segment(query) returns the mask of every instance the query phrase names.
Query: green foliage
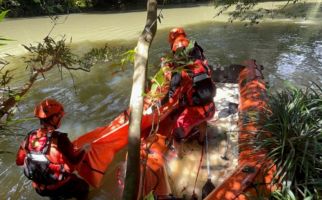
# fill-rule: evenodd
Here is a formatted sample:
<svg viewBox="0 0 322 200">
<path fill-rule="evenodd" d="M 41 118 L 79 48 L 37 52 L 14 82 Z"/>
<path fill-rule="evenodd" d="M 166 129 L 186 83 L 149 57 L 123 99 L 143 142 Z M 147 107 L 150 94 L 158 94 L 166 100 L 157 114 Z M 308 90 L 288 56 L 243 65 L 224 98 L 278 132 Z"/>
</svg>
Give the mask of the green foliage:
<svg viewBox="0 0 322 200">
<path fill-rule="evenodd" d="M 220 15 L 231 7 L 234 6 L 235 9 L 231 12 L 229 14 L 230 17 L 229 20 L 231 23 L 236 20 L 244 21 L 248 22 L 244 25 L 249 25 L 258 24 L 261 19 L 266 16 L 268 16 L 272 17 L 276 12 L 275 10 L 271 10 L 266 8 L 262 8 L 254 9 L 254 8 L 258 3 L 263 2 L 260 0 L 214 0 L 214 6 L 220 10 L 216 13 L 216 17 Z M 290 0 L 285 3 L 285 4 L 283 8 L 281 8 L 282 10 L 291 3 L 295 4 L 300 0 Z"/>
<path fill-rule="evenodd" d="M 114 59 L 115 55 L 115 49 L 113 49 L 106 44 L 105 45 L 103 48 L 94 48 L 90 50 L 90 51 L 86 53 L 78 60 L 78 64 L 84 68 L 89 69 L 94 65 L 97 63 L 102 62 L 108 62 Z"/>
<path fill-rule="evenodd" d="M 178 48 L 174 55 L 171 51 L 169 54 L 163 56 L 162 59 L 161 67 L 157 73 L 151 78 L 151 83 L 152 83 L 150 91 L 147 95 L 152 101 L 155 99 L 159 99 L 165 96 L 167 90 L 162 89 L 168 85 L 170 80 L 166 78 L 165 74 L 181 73 L 184 70 L 188 70 L 187 66 L 193 64 L 193 60 L 190 55 L 191 55 L 191 52 L 194 48 L 195 41 L 190 41 L 188 47 L 184 48 Z"/>
<path fill-rule="evenodd" d="M 8 10 L 0 12 L 0 22 L 1 22 L 9 11 L 10 10 Z"/>
<path fill-rule="evenodd" d="M 6 10 L 7 9 L 11 9 L 10 16 L 14 17 L 27 16 L 49 15 L 64 13 L 74 12 L 78 11 L 78 7 L 75 0 L 67 0 L 63 1 L 59 0 L 2 0 L 0 3 L 0 9 Z"/>
<path fill-rule="evenodd" d="M 279 190 L 275 191 L 271 194 L 271 199 L 274 200 L 296 200 L 296 198 L 294 194 L 290 189 L 286 187 L 287 188 L 283 188 L 283 190 Z"/>
<path fill-rule="evenodd" d="M 56 41 L 52 38 L 48 36 L 44 39 L 43 43 L 39 43 L 36 45 L 23 45 L 24 47 L 31 54 L 27 57 L 25 57 L 25 61 L 27 65 L 27 67 L 31 67 L 32 71 L 41 71 L 51 66 L 57 67 L 61 70 L 61 69 L 74 70 L 81 70 L 89 72 L 92 66 L 99 62 L 108 62 L 112 60 L 115 56 L 114 50 L 107 45 L 101 48 L 94 48 L 92 49 L 81 57 L 74 54 L 68 44 L 66 44 L 66 40 L 63 36 L 60 40 Z"/>
<path fill-rule="evenodd" d="M 257 138 L 254 144 L 256 149 L 265 149 L 269 160 L 272 160 L 277 170 L 274 176 L 274 183 L 281 183 L 283 187 L 282 193 L 274 194 L 277 198 L 281 194 L 285 197 L 290 196 L 285 199 L 293 199 L 292 195 L 299 199 L 304 199 L 312 197 L 316 197 L 321 190 L 322 186 L 322 95 L 322 89 L 317 85 L 313 84 L 311 88 L 303 90 L 295 88 L 288 88 L 282 91 L 271 94 L 268 99 L 270 114 L 266 115 L 265 123 L 262 131 L 257 134 Z"/>
<path fill-rule="evenodd" d="M 72 1 L 74 3 L 72 4 L 80 8 L 92 7 L 93 5 L 92 6 L 92 1 L 84 0 L 76 0 Z"/>
<path fill-rule="evenodd" d="M 0 115 L 2 127 L 5 121 L 10 121 L 12 112 L 15 112 L 15 106 L 23 97 L 31 87 L 33 83 L 37 80 L 39 74 L 45 77 L 45 73 L 57 67 L 62 76 L 63 69 L 69 71 L 72 79 L 73 79 L 73 75 L 70 70 L 82 70 L 88 72 L 95 63 L 102 60 L 106 61 L 107 58 L 114 53 L 108 46 L 101 48 L 93 49 L 82 57 L 80 57 L 71 52 L 71 48 L 67 45 L 64 37 L 57 41 L 48 36 L 49 37 L 44 38 L 44 41 L 35 45 L 23 45 L 30 54 L 24 58 L 26 64 L 26 68 L 30 69 L 30 79 L 23 85 L 13 88 L 12 90 L 11 83 L 14 78 L 14 74 L 12 69 L 6 70 L 7 62 L 0 60 L 0 64 L 4 65 L 0 69 Z M 3 117 L 6 116 L 6 119 Z"/>
<path fill-rule="evenodd" d="M 32 45 L 26 46 L 28 45 L 23 45 L 24 48 L 30 53 L 30 57 L 25 60 L 27 61 L 25 61 L 28 65 L 28 67 L 32 66 L 31 70 L 36 70 L 57 64 L 58 67 L 63 67 L 70 66 L 76 63 L 76 56 L 72 53 L 71 52 L 70 48 L 66 45 L 65 38 L 63 38 L 60 40 L 56 42 L 53 38 L 49 37 L 45 37 L 43 43 L 38 43 L 36 46 Z"/>
<path fill-rule="evenodd" d="M 0 42 L 3 41 L 13 41 L 10 39 L 4 38 L 0 36 Z M 7 45 L 4 43 L 0 43 L 0 46 Z"/>
<path fill-rule="evenodd" d="M 114 10 L 139 9 L 145 9 L 147 0 L 108 0 L 110 1 L 104 0 L 0 0 L 0 10 L 11 9 L 10 17 L 38 16 L 41 15 L 51 15 L 71 13 L 83 11 L 94 10 Z M 164 0 L 157 2 L 165 4 L 190 3 L 195 3 L 195 0 Z M 157 17 L 160 22 L 163 17 L 162 14 Z M 209 1 L 203 0 L 198 0 L 198 2 L 207 2 Z"/>
<path fill-rule="evenodd" d="M 192 64 L 193 60 L 190 55 L 194 48 L 195 41 L 191 40 L 186 48 L 178 48 L 174 54 L 173 53 L 167 54 L 164 58 L 164 64 L 170 63 L 175 66 L 175 68 L 179 69 L 183 68 L 188 65 Z"/>
<path fill-rule="evenodd" d="M 10 10 L 8 10 L 0 12 L 0 22 L 3 20 L 9 11 Z M 12 40 L 4 38 L 5 37 L 0 36 L 0 46 L 6 45 L 5 44 L 1 42 L 3 41 L 12 41 Z"/>
<path fill-rule="evenodd" d="M 149 94 L 144 94 L 153 101 L 157 99 L 157 100 L 165 96 L 165 91 L 161 89 L 165 86 L 170 82 L 166 79 L 164 74 L 171 72 L 171 69 L 168 67 L 162 67 L 164 68 L 160 68 L 158 72 L 151 78 L 151 83 L 152 83 Z"/>
<path fill-rule="evenodd" d="M 144 197 L 144 200 L 155 200 L 154 195 L 152 190 L 149 194 Z"/>
<path fill-rule="evenodd" d="M 114 53 L 113 57 L 110 58 L 111 61 L 114 61 L 108 66 L 111 68 L 115 68 L 115 70 L 111 73 L 116 74 L 122 72 L 129 66 L 133 66 L 135 58 L 136 51 L 133 49 L 126 50 L 123 48 L 114 48 Z"/>
<path fill-rule="evenodd" d="M 131 49 L 127 51 L 120 56 L 124 57 L 121 59 L 121 66 L 123 66 L 128 63 L 134 63 L 135 57 L 136 52 L 135 49 Z"/>
<path fill-rule="evenodd" d="M 0 63 L 2 66 L 0 70 L 1 79 L 0 81 L 0 85 L 5 87 L 6 86 L 9 84 L 13 77 L 12 78 L 11 72 L 14 70 L 4 70 L 5 66 L 8 64 L 10 64 L 4 60 L 2 62 L 0 59 Z"/>
</svg>

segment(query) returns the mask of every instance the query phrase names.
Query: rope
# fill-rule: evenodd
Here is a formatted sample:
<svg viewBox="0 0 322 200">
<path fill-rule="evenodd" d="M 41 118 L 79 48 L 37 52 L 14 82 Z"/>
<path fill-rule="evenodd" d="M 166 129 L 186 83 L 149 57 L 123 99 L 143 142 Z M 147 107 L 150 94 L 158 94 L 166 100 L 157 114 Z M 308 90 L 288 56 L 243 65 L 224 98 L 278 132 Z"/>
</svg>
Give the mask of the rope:
<svg viewBox="0 0 322 200">
<path fill-rule="evenodd" d="M 167 1 L 164 0 L 161 8 L 159 13 L 157 17 L 151 24 L 149 27 L 145 27 L 145 30 L 150 33 L 152 32 L 150 31 L 153 26 L 157 21 L 158 20 L 160 20 L 160 18 L 163 18 L 162 12 L 165 5 L 165 2 Z"/>
<path fill-rule="evenodd" d="M 161 113 L 160 109 L 160 105 L 158 104 L 152 103 L 151 107 L 152 106 L 155 105 L 158 112 L 157 119 L 156 129 L 155 127 L 154 129 L 155 116 L 153 112 L 152 124 L 151 129 L 149 133 L 148 137 L 151 136 L 152 136 L 158 131 L 159 127 Z"/>
<path fill-rule="evenodd" d="M 146 153 L 146 157 L 142 160 L 143 169 L 143 173 L 141 173 L 141 178 L 140 176 L 141 182 L 141 183 L 139 187 L 140 195 L 142 198 L 143 196 L 143 189 L 145 181 L 146 172 L 146 168 L 149 168 L 157 178 L 157 183 L 155 187 L 156 188 L 159 183 L 159 181 L 156 173 L 148 166 L 147 167 L 147 162 L 150 151 L 151 146 L 152 146 L 155 141 L 153 139 L 151 143 L 146 145 L 146 148 L 144 149 Z M 152 121 L 152 126 L 150 132 L 147 138 L 155 136 L 159 128 L 160 119 L 161 113 L 159 106 L 159 104 L 156 104 L 156 107 L 158 112 L 157 116 L 158 120 L 157 119 L 157 124 L 156 128 L 154 128 L 155 116 L 153 112 L 153 116 Z"/>
<path fill-rule="evenodd" d="M 210 176 L 210 167 L 209 154 L 208 149 L 209 151 L 208 146 L 208 139 L 207 128 L 206 130 L 205 136 L 206 138 L 205 143 L 206 147 L 205 145 L 206 150 L 206 154 L 207 164 L 207 173 L 208 179 L 212 178 Z"/>
<path fill-rule="evenodd" d="M 199 174 L 202 162 L 204 152 L 202 147 L 201 151 L 201 155 L 199 163 L 199 165 L 197 173 L 196 178 L 194 183 L 193 194 L 195 194 L 195 190 L 197 181 Z"/>
</svg>

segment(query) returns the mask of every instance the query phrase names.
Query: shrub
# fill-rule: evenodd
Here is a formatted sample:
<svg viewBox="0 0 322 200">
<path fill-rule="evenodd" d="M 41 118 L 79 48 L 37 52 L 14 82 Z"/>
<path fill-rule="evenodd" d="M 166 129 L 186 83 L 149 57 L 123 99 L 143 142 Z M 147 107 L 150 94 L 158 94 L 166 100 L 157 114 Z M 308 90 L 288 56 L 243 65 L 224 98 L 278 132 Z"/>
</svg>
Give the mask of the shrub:
<svg viewBox="0 0 322 200">
<path fill-rule="evenodd" d="M 304 90 L 293 88 L 288 88 L 282 91 L 269 95 L 269 99 L 268 106 L 271 112 L 266 116 L 265 123 L 262 130 L 257 136 L 255 143 L 257 149 L 265 149 L 267 152 L 267 158 L 272 160 L 277 169 L 274 178 L 274 183 L 279 183 L 282 187 L 280 193 L 274 193 L 275 197 L 279 194 L 283 194 L 287 196 L 292 193 L 296 199 L 314 198 L 318 198 L 318 194 L 322 191 L 322 97 L 321 99 L 322 89 L 314 83 L 313 86 Z"/>
</svg>

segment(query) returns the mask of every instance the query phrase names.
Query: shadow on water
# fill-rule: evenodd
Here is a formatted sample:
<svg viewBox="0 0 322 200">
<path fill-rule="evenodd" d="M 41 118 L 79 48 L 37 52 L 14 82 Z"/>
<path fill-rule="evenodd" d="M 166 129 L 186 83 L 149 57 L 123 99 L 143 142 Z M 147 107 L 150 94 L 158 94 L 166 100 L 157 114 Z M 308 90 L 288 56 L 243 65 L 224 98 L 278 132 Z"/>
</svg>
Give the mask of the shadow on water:
<svg viewBox="0 0 322 200">
<path fill-rule="evenodd" d="M 242 24 L 235 23 L 231 24 L 209 22 L 185 27 L 189 37 L 197 41 L 204 49 L 209 62 L 214 66 L 227 66 L 233 63 L 240 63 L 246 59 L 252 58 L 265 67 L 264 71 L 266 79 L 274 90 L 281 87 L 286 80 L 298 86 L 307 86 L 312 81 L 322 84 L 322 27 L 318 25 L 281 23 L 264 23 L 254 27 L 246 27 Z M 67 132 L 72 139 L 94 128 L 105 124 L 110 121 L 127 107 L 132 83 L 132 68 L 130 67 L 122 73 L 113 76 L 106 64 L 97 64 L 90 73 L 80 72 L 74 72 L 75 84 L 77 93 L 75 93 L 73 82 L 66 74 L 62 79 L 54 73 L 49 74 L 46 80 L 39 80 L 23 100 L 20 105 L 16 117 L 32 117 L 33 107 L 42 99 L 46 97 L 54 97 L 63 103 L 66 108 L 66 113 L 61 131 Z M 0 194 L 0 199 L 39 199 L 28 181 L 23 175 L 20 168 L 15 166 L 15 153 L 0 153 L 0 183 L 2 187 Z M 116 187 L 115 178 L 115 171 L 120 162 L 124 161 L 125 150 L 119 153 L 106 174 L 107 186 L 98 190 L 94 190 L 91 194 L 92 199 L 112 199 Z M 156 72 L 161 57 L 169 48 L 167 41 L 167 30 L 159 30 L 150 51 L 151 59 L 149 63 L 156 66 L 149 68 L 151 74 Z M 0 152 L 16 152 L 18 145 L 24 137 L 18 136 L 0 138 Z M 78 54 L 93 47 L 102 46 L 105 42 L 85 43 L 76 44 L 72 47 Z M 23 134 L 29 129 L 37 127 L 39 123 L 35 120 L 22 125 L 26 129 L 18 133 Z M 134 48 L 136 41 L 119 41 L 111 44 L 123 45 Z"/>
<path fill-rule="evenodd" d="M 303 2 L 298 4 L 290 4 L 280 10 L 279 9 L 275 9 L 274 12 L 277 17 L 281 15 L 284 16 L 291 18 L 297 18 L 299 17 L 308 19 L 309 18 L 314 18 L 321 19 L 322 15 L 321 13 L 322 9 L 322 2 L 320 1 L 318 1 L 314 3 Z"/>
</svg>

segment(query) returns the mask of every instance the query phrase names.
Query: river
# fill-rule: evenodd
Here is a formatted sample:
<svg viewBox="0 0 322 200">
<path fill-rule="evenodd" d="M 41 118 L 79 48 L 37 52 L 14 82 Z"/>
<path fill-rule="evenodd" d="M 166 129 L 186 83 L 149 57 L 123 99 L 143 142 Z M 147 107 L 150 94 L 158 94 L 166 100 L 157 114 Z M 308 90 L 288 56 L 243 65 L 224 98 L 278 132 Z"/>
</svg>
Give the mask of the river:
<svg viewBox="0 0 322 200">
<path fill-rule="evenodd" d="M 244 60 L 252 58 L 265 67 L 264 73 L 266 80 L 274 91 L 285 86 L 285 80 L 296 86 L 302 87 L 309 86 L 312 81 L 320 85 L 322 84 L 322 25 L 309 20 L 279 21 L 270 21 L 251 27 L 247 27 L 242 23 L 226 23 L 222 21 L 211 21 L 213 15 L 207 6 L 163 10 L 165 18 L 179 14 L 185 15 L 172 20 L 163 22 L 160 26 L 150 52 L 150 64 L 157 65 L 164 52 L 168 51 L 167 36 L 169 27 L 177 26 L 184 26 L 189 38 L 196 40 L 204 48 L 206 57 L 213 66 L 221 66 L 225 67 L 233 63 L 240 63 Z M 66 113 L 61 130 L 69 133 L 70 138 L 74 138 L 85 132 L 109 122 L 119 113 L 127 108 L 132 81 L 132 69 L 130 68 L 119 74 L 113 76 L 112 71 L 106 64 L 97 64 L 90 73 L 82 72 L 74 72 L 74 81 L 66 74 L 62 78 L 54 73 L 47 75 L 45 80 L 39 80 L 19 105 L 16 118 L 32 117 L 33 108 L 37 102 L 48 96 L 56 98 L 66 106 Z M 112 45 L 117 45 L 132 48 L 137 44 L 135 40 L 144 24 L 145 18 L 144 12 L 130 12 L 128 13 L 104 14 L 80 14 L 70 15 L 64 24 L 59 24 L 54 30 L 54 35 L 66 34 L 67 37 L 73 36 L 73 51 L 80 52 L 103 45 L 107 42 Z M 27 130 L 38 127 L 37 119 L 23 124 L 23 129 L 19 129 L 10 136 L 0 138 L 0 199 L 41 199 L 33 190 L 30 183 L 23 175 L 21 168 L 15 166 L 15 154 L 19 144 Z M 46 18 L 32 18 L 5 21 L 1 26 L 0 33 L 12 39 L 17 38 L 21 39 L 1 48 L 1 53 L 9 53 L 22 55 L 24 51 L 18 44 L 21 40 L 25 44 L 39 40 L 48 33 L 51 21 Z M 115 169 L 118 163 L 114 162 L 104 180 L 103 187 L 91 192 L 91 199 L 118 199 L 115 180 Z M 20 73 L 25 73 L 21 57 L 11 62 Z M 119 153 L 117 160 L 122 160 L 124 153 Z M 95 22 L 108 24 L 100 28 Z M 156 67 L 150 69 L 150 73 L 156 72 Z M 68 23 L 73 23 L 75 28 L 68 27 Z M 185 22 L 191 20 L 191 25 Z M 201 18 L 196 20 L 197 15 Z M 21 82 L 22 78 L 16 81 Z M 5 31 L 1 28 L 6 27 Z"/>
</svg>

